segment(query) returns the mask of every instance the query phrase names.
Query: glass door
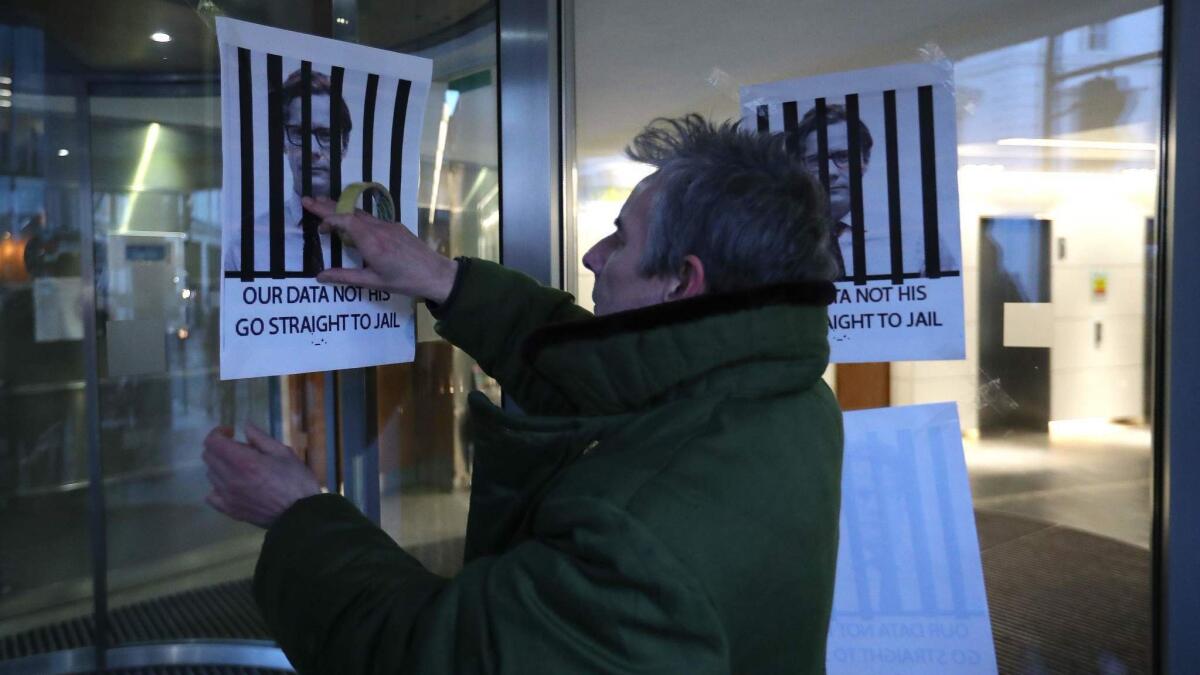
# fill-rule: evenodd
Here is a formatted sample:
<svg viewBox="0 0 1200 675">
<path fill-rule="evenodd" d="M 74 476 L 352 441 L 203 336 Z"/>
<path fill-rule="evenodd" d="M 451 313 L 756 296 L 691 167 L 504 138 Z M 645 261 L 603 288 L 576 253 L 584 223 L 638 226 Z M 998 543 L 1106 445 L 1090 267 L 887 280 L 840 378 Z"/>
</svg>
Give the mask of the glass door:
<svg viewBox="0 0 1200 675">
<path fill-rule="evenodd" d="M 435 336 L 429 314 L 420 307 L 416 361 L 382 368 L 221 382 L 218 377 L 221 252 L 221 134 L 217 51 L 213 20 L 218 15 L 425 56 L 434 61 L 434 79 L 421 146 L 419 234 L 443 253 L 498 259 L 499 235 L 494 2 L 457 2 L 453 8 L 323 0 L 291 3 L 124 0 L 110 3 L 8 2 L 0 10 L 0 424 L 0 668 L 7 662 L 49 672 L 93 659 L 100 644 L 125 663 L 171 664 L 170 643 L 198 639 L 213 645 L 205 661 L 283 667 L 251 598 L 250 583 L 263 532 L 210 510 L 201 441 L 213 426 L 254 422 L 290 444 L 330 490 L 343 492 L 436 571 L 451 573 L 460 563 L 470 472 L 470 442 L 463 423 L 466 392 L 496 388 L 463 354 Z"/>
<path fill-rule="evenodd" d="M 1001 672 L 1146 672 L 1151 668 L 1152 380 L 1151 328 L 1158 310 L 1151 300 L 1158 254 L 1155 240 L 1160 138 L 1163 11 L 1159 4 L 1121 8 L 1068 0 L 1014 11 L 1010 2 L 975 0 L 958 3 L 918 2 L 905 11 L 864 12 L 846 2 L 817 11 L 770 2 L 716 3 L 574 3 L 574 138 L 578 195 L 572 237 L 580 254 L 609 233 L 620 206 L 649 170 L 624 158 L 624 146 L 652 118 L 697 112 L 719 120 L 739 117 L 738 86 L 944 57 L 954 62 L 967 359 L 961 361 L 839 364 L 827 373 L 845 410 L 945 401 L 957 402 Z M 1004 304 L 1039 305 L 1048 335 L 1038 346 L 1004 346 Z M 568 262 L 568 287 L 587 306 L 594 278 L 577 260 Z"/>
</svg>

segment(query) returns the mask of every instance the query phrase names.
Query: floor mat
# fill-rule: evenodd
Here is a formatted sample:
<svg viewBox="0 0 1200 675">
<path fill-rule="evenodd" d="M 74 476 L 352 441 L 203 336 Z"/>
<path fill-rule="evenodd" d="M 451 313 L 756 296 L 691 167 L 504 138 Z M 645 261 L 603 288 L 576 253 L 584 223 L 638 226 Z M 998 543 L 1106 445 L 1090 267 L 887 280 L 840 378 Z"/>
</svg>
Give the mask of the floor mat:
<svg viewBox="0 0 1200 675">
<path fill-rule="evenodd" d="M 1104 537 L 1007 514 L 977 511 L 976 520 L 981 546 L 985 580 L 1000 672 L 1013 674 L 1070 673 L 1134 674 L 1150 672 L 1151 642 L 1151 558 L 1148 550 Z"/>
</svg>

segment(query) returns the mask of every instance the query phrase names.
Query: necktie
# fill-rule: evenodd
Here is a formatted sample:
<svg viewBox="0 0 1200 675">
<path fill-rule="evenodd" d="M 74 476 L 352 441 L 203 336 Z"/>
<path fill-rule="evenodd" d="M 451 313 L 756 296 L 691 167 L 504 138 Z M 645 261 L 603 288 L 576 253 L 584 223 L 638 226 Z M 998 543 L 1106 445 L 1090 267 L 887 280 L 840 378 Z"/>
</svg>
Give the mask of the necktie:
<svg viewBox="0 0 1200 675">
<path fill-rule="evenodd" d="M 300 223 L 303 233 L 303 270 L 306 275 L 314 276 L 323 270 L 324 266 L 320 239 L 317 229 L 317 223 L 306 212 Z"/>
<path fill-rule="evenodd" d="M 831 231 L 830 246 L 837 265 L 837 279 L 842 279 L 846 278 L 846 272 L 843 255 L 842 255 L 839 238 L 843 232 L 849 229 L 849 227 L 840 222 L 835 224 Z"/>
</svg>

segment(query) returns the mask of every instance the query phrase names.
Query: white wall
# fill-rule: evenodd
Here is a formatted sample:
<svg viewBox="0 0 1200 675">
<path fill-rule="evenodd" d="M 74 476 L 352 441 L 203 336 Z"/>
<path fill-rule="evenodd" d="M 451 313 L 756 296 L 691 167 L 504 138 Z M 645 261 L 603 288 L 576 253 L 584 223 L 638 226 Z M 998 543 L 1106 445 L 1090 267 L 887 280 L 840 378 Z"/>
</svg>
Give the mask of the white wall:
<svg viewBox="0 0 1200 675">
<path fill-rule="evenodd" d="M 1031 215 L 1052 221 L 1051 299 L 1054 306 L 1054 344 L 1051 350 L 1051 420 L 1086 418 L 1138 418 L 1142 415 L 1143 337 L 1147 322 L 1145 303 L 1145 221 L 1155 208 L 1156 177 L 1153 171 L 1139 169 L 1105 172 L 1049 171 L 1007 171 L 997 165 L 982 167 L 967 165 L 959 173 L 964 259 L 964 281 L 967 359 L 961 362 L 923 362 L 895 363 L 892 372 L 892 399 L 894 404 L 957 400 L 964 429 L 977 427 L 977 408 L 1001 392 L 980 385 L 978 373 L 978 239 L 980 218 L 990 216 Z M 1101 299 L 1092 294 L 1093 274 L 1107 274 L 1107 295 Z M 1102 325 L 1102 340 L 1098 345 L 1094 339 L 1094 324 Z M 1058 240 L 1065 239 L 1065 256 L 1059 259 Z"/>
</svg>

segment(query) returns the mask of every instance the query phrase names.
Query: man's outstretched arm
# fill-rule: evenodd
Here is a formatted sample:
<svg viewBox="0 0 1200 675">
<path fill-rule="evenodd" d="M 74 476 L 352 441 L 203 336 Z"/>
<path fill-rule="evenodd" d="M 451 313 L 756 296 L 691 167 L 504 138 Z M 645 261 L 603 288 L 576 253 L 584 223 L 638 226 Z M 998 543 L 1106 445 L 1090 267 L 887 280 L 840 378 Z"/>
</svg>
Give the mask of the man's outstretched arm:
<svg viewBox="0 0 1200 675">
<path fill-rule="evenodd" d="M 305 208 L 323 218 L 322 232 L 336 232 L 346 245 L 358 248 L 366 265 L 363 269 L 327 269 L 318 276 L 320 282 L 356 285 L 426 299 L 439 322 L 436 329 L 444 337 L 473 357 L 488 374 L 496 378 L 518 405 L 531 414 L 565 413 L 563 398 L 523 361 L 519 348 L 528 334 L 545 324 L 592 316 L 577 305 L 569 294 L 543 286 L 527 276 L 483 260 L 451 260 L 437 253 L 404 227 L 371 217 L 360 211 L 353 214 L 336 214 L 331 199 L 304 199 Z"/>
<path fill-rule="evenodd" d="M 339 496 L 321 495 L 297 503 L 269 530 L 255 575 L 254 594 L 273 635 L 300 673 L 419 673 L 423 675 L 626 672 L 703 675 L 729 672 L 729 647 L 714 609 L 704 590 L 656 540 L 621 511 L 605 504 L 573 499 L 554 506 L 555 513 L 539 525 L 539 535 L 502 554 L 475 559 L 451 580 L 430 573 Z"/>
<path fill-rule="evenodd" d="M 217 429 L 206 438 L 204 457 L 214 487 L 208 503 L 232 517 L 268 528 L 255 574 L 254 594 L 272 633 L 299 672 L 375 673 L 408 672 L 436 675 L 456 673 L 582 673 L 587 672 L 728 673 L 729 647 L 709 596 L 670 550 L 627 512 L 606 501 L 584 498 L 560 498 L 543 508 L 533 524 L 533 538 L 502 554 L 476 558 L 451 580 L 432 574 L 340 496 L 319 493 L 315 479 L 290 449 L 248 425 L 246 444 L 234 440 L 229 429 Z"/>
</svg>

